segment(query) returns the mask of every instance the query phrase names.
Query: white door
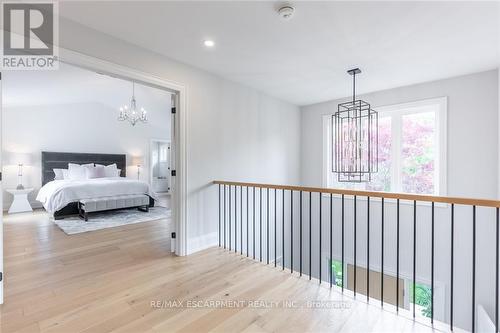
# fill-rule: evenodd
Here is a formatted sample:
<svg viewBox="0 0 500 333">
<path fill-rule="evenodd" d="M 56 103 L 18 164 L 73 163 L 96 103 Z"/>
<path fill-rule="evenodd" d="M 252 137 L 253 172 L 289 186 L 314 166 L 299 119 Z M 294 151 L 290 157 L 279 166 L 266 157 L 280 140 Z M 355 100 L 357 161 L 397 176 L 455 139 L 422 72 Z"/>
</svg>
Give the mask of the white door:
<svg viewBox="0 0 500 333">
<path fill-rule="evenodd" d="M 3 216 L 3 201 L 2 194 L 3 196 L 2 183 L 2 168 L 1 149 L 2 145 L 1 141 L 2 135 L 1 136 L 2 112 L 2 82 L 1 71 L 0 73 L 0 304 L 3 304 L 3 284 L 4 276 L 3 271 L 4 273 L 3 266 L 3 224 L 2 220 Z"/>
</svg>

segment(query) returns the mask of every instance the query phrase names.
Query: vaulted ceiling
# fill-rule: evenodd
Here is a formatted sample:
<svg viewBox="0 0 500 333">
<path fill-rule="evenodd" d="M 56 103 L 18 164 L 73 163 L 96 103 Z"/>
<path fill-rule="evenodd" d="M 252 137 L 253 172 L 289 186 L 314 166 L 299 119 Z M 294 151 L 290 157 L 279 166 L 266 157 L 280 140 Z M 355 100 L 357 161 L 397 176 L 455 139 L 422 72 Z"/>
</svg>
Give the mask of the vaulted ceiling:
<svg viewBox="0 0 500 333">
<path fill-rule="evenodd" d="M 386 2 L 292 1 L 296 9 L 294 17 L 287 21 L 281 20 L 276 11 L 280 3 L 261 1 L 224 1 L 220 2 L 166 1 L 136 1 L 116 2 L 67 1 L 60 3 L 60 14 L 64 17 L 102 32 L 180 61 L 254 88 L 298 105 L 309 104 L 350 95 L 351 81 L 345 70 L 359 66 L 363 71 L 358 87 L 360 93 L 385 89 L 497 68 L 500 60 L 499 42 L 500 2 L 459 1 L 449 2 L 408 1 Z M 209 49 L 202 44 L 205 39 L 212 39 L 216 46 Z"/>
</svg>

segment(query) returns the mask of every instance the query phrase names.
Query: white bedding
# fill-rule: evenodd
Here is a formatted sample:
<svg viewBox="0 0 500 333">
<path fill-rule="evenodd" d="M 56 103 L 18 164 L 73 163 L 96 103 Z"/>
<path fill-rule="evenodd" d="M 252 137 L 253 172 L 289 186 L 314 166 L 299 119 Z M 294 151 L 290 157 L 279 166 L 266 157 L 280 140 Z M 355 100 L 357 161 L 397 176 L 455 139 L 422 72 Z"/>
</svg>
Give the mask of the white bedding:
<svg viewBox="0 0 500 333">
<path fill-rule="evenodd" d="M 82 180 L 54 180 L 44 185 L 40 190 L 37 196 L 36 200 L 42 203 L 47 212 L 52 214 L 72 202 L 76 202 L 82 199 L 88 199 L 100 197 L 113 196 L 127 194 L 146 194 L 156 200 L 157 198 L 156 193 L 153 192 L 148 184 L 144 182 L 132 179 L 121 177 L 113 177 L 111 178 L 101 178 Z"/>
</svg>

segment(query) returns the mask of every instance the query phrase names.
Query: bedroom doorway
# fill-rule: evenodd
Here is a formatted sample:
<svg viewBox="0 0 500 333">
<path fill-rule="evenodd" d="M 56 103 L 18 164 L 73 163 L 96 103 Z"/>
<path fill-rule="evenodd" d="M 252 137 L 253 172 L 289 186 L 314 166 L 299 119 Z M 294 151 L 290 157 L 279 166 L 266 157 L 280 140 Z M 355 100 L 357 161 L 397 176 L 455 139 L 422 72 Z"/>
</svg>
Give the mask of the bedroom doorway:
<svg viewBox="0 0 500 333">
<path fill-rule="evenodd" d="M 169 201 L 171 210 L 172 230 L 176 235 L 176 241 L 175 254 L 180 255 L 187 255 L 186 229 L 187 203 L 185 188 L 187 171 L 186 160 L 185 131 L 185 122 L 184 111 L 186 107 L 185 90 L 183 86 L 160 79 L 148 74 L 138 72 L 134 70 L 69 51 L 61 50 L 62 66 L 70 66 L 91 72 L 98 76 L 107 77 L 128 82 L 136 82 L 136 88 L 140 85 L 170 92 L 170 103 L 165 104 L 164 111 L 172 125 L 169 138 L 163 138 L 159 149 L 164 149 L 163 143 L 167 143 L 167 174 L 163 169 L 154 177 L 158 182 L 159 192 L 163 192 L 166 184 L 166 192 L 169 196 Z M 151 133 L 144 146 L 144 154 L 137 156 L 142 162 L 136 165 L 134 160 L 135 156 L 127 155 L 126 168 L 128 177 L 141 177 L 142 181 L 149 182 L 149 151 L 151 139 L 159 137 Z M 4 242 L 2 231 L 3 221 L 0 215 L 0 270 L 2 274 L 0 282 L 0 304 L 3 297 L 3 281 L 6 273 L 3 269 L 3 245 L 9 246 L 12 242 Z M 41 177 L 36 173 L 41 170 L 41 164 L 31 164 L 25 170 L 25 174 L 32 173 L 32 175 L 25 175 L 23 182 L 28 187 L 34 180 L 39 181 Z M 112 113 L 113 119 L 113 124 L 118 123 L 117 119 L 118 111 L 113 109 Z M 11 176 L 9 182 L 17 182 L 17 178 Z M 61 152 L 74 150 L 61 148 L 57 150 Z M 0 180 L 0 185 L 4 191 L 5 183 Z M 41 151 L 37 151 L 35 158 L 39 158 Z M 74 156 L 62 156 L 71 160 Z M 177 172 L 176 176 L 171 175 L 172 170 Z M 62 145 L 66 140 L 58 140 Z M 160 163 L 165 163 L 163 155 Z M 94 127 L 101 126 L 97 121 Z M 0 109 L 3 117 L 5 110 Z M 34 199 L 33 192 L 29 199 Z M 100 152 L 96 153 L 110 153 L 108 151 Z M 10 174 L 14 167 L 10 166 Z M 5 131 L 5 127 L 2 132 L 2 138 Z M 46 119 L 55 119 L 47 116 Z M 79 159 L 84 157 L 78 154 Z M 10 226 L 9 222 L 7 226 L 9 231 Z M 79 160 L 83 165 L 85 161 Z M 91 96 L 91 91 L 86 93 Z M 20 133 L 17 137 L 23 137 Z M 121 138 L 127 135 L 120 135 Z M 120 124 L 125 126 L 125 122 Z M 8 195 L 9 200 L 12 195 Z M 32 155 L 31 162 L 34 160 Z"/>
</svg>

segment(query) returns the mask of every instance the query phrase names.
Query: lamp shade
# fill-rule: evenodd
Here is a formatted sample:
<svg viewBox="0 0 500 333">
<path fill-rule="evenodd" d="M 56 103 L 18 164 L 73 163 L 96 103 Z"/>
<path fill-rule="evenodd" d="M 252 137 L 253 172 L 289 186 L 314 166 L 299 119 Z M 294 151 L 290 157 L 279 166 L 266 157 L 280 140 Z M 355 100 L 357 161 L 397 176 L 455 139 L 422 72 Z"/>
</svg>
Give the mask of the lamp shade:
<svg viewBox="0 0 500 333">
<path fill-rule="evenodd" d="M 21 164 L 25 166 L 30 166 L 32 163 L 32 154 L 28 153 L 7 152 L 6 157 L 6 165 L 19 165 Z"/>
<path fill-rule="evenodd" d="M 140 166 L 143 165 L 144 161 L 143 157 L 141 156 L 133 156 L 132 159 L 132 165 L 136 166 Z"/>
</svg>

